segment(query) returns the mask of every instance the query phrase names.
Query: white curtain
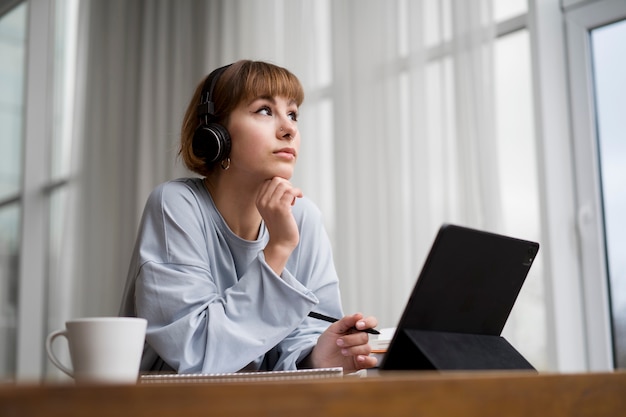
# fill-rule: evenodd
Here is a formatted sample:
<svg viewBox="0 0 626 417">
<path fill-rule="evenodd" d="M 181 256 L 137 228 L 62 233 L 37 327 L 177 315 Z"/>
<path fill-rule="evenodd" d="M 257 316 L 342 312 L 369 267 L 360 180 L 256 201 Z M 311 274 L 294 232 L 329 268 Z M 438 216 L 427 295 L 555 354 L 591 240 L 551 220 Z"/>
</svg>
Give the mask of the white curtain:
<svg viewBox="0 0 626 417">
<path fill-rule="evenodd" d="M 449 222 L 493 230 L 499 229 L 493 130 L 493 94 L 491 53 L 494 35 L 489 2 L 375 1 L 333 2 L 333 87 L 335 100 L 334 155 L 336 218 L 335 238 L 338 270 L 343 283 L 343 295 L 347 311 L 361 310 L 375 314 L 383 326 L 394 326 L 400 315 L 437 230 L 443 222 Z M 431 27 L 432 19 L 440 23 Z"/>
<path fill-rule="evenodd" d="M 157 183 L 188 174 L 177 159 L 177 146 L 181 121 L 189 97 L 205 72 L 205 42 L 209 8 L 213 5 L 203 1 L 95 1 L 83 0 L 80 4 L 74 134 L 74 163 L 77 172 L 74 198 L 69 223 L 77 226 L 75 232 L 66 234 L 66 249 L 72 248 L 73 262 L 71 293 L 65 295 L 72 300 L 66 314 L 71 316 L 116 315 L 139 220 L 148 193 Z M 60 324 L 68 317 L 59 317 Z"/>
<path fill-rule="evenodd" d="M 303 148 L 294 180 L 321 208 L 332 239 L 346 313 L 360 311 L 377 316 L 382 327 L 395 326 L 436 231 L 444 221 L 499 231 L 499 206 L 493 121 L 493 95 L 491 54 L 494 36 L 490 0 L 333 0 L 125 1 L 86 1 L 81 2 L 76 137 L 83 143 L 76 160 L 81 168 L 77 234 L 73 243 L 75 262 L 72 316 L 116 314 L 145 197 L 157 183 L 186 174 L 176 156 L 180 125 L 187 101 L 200 78 L 215 67 L 244 58 L 265 60 L 287 67 L 302 80 L 307 94 L 300 119 Z"/>
</svg>

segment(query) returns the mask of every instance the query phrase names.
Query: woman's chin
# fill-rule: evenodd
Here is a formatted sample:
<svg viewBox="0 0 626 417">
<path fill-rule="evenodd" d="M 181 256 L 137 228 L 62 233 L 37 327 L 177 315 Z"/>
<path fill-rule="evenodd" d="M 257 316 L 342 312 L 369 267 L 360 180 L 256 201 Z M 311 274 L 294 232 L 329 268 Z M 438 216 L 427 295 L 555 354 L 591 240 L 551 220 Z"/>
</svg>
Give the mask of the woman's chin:
<svg viewBox="0 0 626 417">
<path fill-rule="evenodd" d="M 292 178 L 294 171 L 293 169 L 282 169 L 278 170 L 275 170 L 273 175 L 271 176 L 274 177 L 278 177 L 283 178 L 287 180 L 289 180 Z"/>
</svg>

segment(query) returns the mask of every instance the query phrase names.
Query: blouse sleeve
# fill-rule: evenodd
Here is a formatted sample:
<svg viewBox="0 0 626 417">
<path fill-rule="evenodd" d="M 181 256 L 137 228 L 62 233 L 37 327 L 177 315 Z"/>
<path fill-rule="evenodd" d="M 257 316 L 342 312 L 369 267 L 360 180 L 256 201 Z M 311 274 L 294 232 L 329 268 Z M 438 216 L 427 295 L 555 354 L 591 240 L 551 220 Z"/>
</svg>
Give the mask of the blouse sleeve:
<svg viewBox="0 0 626 417">
<path fill-rule="evenodd" d="M 285 340 L 290 338 L 311 309 L 319 302 L 315 293 L 289 273 L 277 276 L 264 260 L 261 250 L 238 280 L 234 271 L 217 271 L 212 269 L 208 257 L 207 244 L 221 244 L 206 236 L 205 219 L 195 193 L 184 191 L 185 187 L 163 187 L 156 188 L 148 200 L 138 240 L 135 292 L 136 315 L 148 319 L 147 342 L 165 362 L 179 372 L 233 372 L 241 369 Z M 226 288 L 222 278 L 214 274 L 233 274 L 233 283 Z"/>
</svg>

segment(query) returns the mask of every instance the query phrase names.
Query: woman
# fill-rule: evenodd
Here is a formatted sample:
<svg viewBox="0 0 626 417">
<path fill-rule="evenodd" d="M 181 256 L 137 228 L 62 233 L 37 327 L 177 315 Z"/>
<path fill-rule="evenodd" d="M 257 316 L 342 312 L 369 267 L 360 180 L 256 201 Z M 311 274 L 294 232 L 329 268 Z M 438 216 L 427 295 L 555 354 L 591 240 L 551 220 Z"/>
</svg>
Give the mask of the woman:
<svg viewBox="0 0 626 417">
<path fill-rule="evenodd" d="M 264 62 L 239 61 L 214 71 L 198 86 L 186 112 L 182 128 L 180 153 L 186 166 L 204 178 L 185 178 L 161 184 L 151 194 L 146 204 L 130 269 L 121 310 L 122 315 L 144 317 L 149 321 L 141 370 L 174 370 L 180 373 L 250 371 L 342 366 L 346 373 L 374 366 L 377 360 L 371 356 L 367 333 L 359 331 L 377 326 L 376 319 L 356 313 L 331 324 L 306 316 L 312 311 L 335 317 L 343 316 L 330 244 L 318 208 L 290 183 L 300 146 L 297 118 L 304 95 L 299 79 L 285 69 Z"/>
</svg>

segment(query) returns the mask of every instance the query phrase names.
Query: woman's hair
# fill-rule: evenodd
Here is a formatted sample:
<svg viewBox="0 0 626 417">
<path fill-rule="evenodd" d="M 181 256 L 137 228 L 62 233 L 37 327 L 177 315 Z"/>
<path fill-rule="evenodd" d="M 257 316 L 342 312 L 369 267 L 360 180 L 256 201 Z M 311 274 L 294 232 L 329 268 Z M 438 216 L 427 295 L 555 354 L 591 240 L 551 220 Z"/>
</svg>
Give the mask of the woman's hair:
<svg viewBox="0 0 626 417">
<path fill-rule="evenodd" d="M 300 106 L 304 98 L 304 92 L 301 84 L 297 77 L 284 68 L 264 62 L 245 60 L 241 60 L 230 65 L 219 77 L 215 85 L 212 97 L 214 104 L 214 116 L 211 121 L 226 127 L 230 114 L 241 102 L 249 102 L 259 97 L 270 97 L 281 96 L 294 101 Z M 181 132 L 181 146 L 179 152 L 187 169 L 206 177 L 220 161 L 210 164 L 195 154 L 193 150 L 193 139 L 196 129 L 202 124 L 198 114 L 198 107 L 207 76 L 199 83 L 187 108 L 183 121 Z"/>
</svg>

